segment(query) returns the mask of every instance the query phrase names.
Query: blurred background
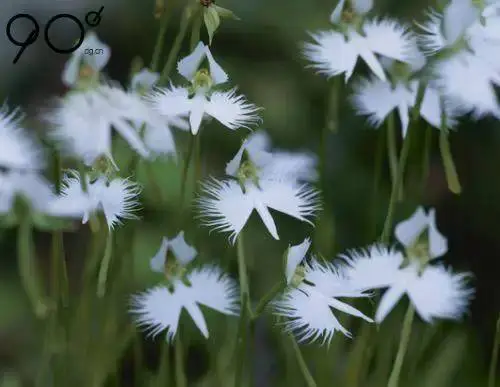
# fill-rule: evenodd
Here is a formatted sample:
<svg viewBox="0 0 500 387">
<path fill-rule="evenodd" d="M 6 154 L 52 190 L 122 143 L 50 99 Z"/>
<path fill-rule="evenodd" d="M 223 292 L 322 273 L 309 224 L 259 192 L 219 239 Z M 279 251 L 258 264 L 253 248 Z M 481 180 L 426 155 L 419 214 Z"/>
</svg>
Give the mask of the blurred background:
<svg viewBox="0 0 500 387">
<path fill-rule="evenodd" d="M 256 301 L 279 280 L 282 255 L 288 244 L 297 244 L 307 236 L 315 236 L 315 251 L 330 258 L 350 248 L 363 247 L 379 239 L 391 190 L 383 131 L 369 128 L 363 117 L 356 117 L 349 103 L 350 85 L 340 85 L 338 114 L 331 118 L 331 81 L 314 74 L 300 54 L 301 43 L 308 38 L 307 31 L 329 28 L 328 19 L 336 1 L 304 0 L 221 0 L 217 4 L 233 11 L 241 21 L 223 20 L 211 48 L 215 57 L 250 101 L 262 107 L 263 127 L 271 136 L 276 148 L 314 151 L 321 155 L 324 210 L 315 229 L 277 214 L 281 240 L 275 242 L 255 217 L 246 231 L 245 248 L 249 261 L 252 298 Z M 184 228 L 188 241 L 199 250 L 201 259 L 220 263 L 236 276 L 236 249 L 229 244 L 227 237 L 199 227 L 192 211 L 181 220 L 174 215 L 179 204 L 181 163 L 161 159 L 152 164 L 140 163 L 135 177 L 143 186 L 141 220 L 128 222 L 118 233 L 111 270 L 112 286 L 106 299 L 97 299 L 86 286 L 84 273 L 86 251 L 93 248 L 87 227 L 76 224 L 64 236 L 70 295 L 67 308 L 60 312 L 60 324 L 35 319 L 17 275 L 15 229 L 1 230 L 0 305 L 0 379 L 2 387 L 29 386 L 171 386 L 172 355 L 161 336 L 153 340 L 135 331 L 127 314 L 128 296 L 162 280 L 149 270 L 149 258 L 156 252 L 164 235 L 172 237 Z M 486 119 L 475 123 L 464 119 L 451 136 L 452 150 L 464 192 L 459 197 L 448 192 L 437 144 L 437 132 L 422 125 L 411 150 L 404 202 L 397 205 L 396 220 L 405 219 L 419 205 L 436 207 L 439 230 L 449 238 L 449 251 L 444 260 L 456 270 L 472 271 L 477 292 L 469 314 L 462 323 L 437 322 L 432 326 L 416 321 L 400 387 L 485 387 L 500 299 L 500 227 L 500 180 L 498 176 L 500 133 L 498 121 Z M 132 61 L 137 56 L 149 64 L 160 22 L 153 18 L 154 1 L 1 0 L 0 25 L 5 27 L 11 17 L 19 13 L 29 13 L 38 20 L 41 30 L 38 40 L 27 48 L 17 64 L 11 64 L 19 48 L 10 43 L 4 31 L 0 36 L 0 92 L 9 106 L 20 106 L 29 118 L 30 128 L 42 137 L 47 128 L 35 121 L 41 110 L 66 91 L 61 81 L 62 68 L 69 56 L 53 53 L 43 41 L 44 22 L 58 13 L 69 13 L 83 20 L 86 13 L 104 7 L 101 24 L 94 29 L 101 40 L 111 47 L 111 59 L 105 71 L 108 77 L 127 85 Z M 319 386 L 364 387 L 385 386 L 398 343 L 405 302 L 379 329 L 344 319 L 355 338 L 335 337 L 329 348 L 312 345 L 301 347 Z M 211 336 L 206 342 L 188 317 L 183 316 L 180 333 L 186 341 L 186 368 L 190 386 L 230 386 L 237 320 L 207 313 Z M 265 316 L 257 322 L 254 341 L 249 351 L 248 378 L 254 386 L 304 386 L 288 338 L 280 332 L 271 316 Z M 202 132 L 202 175 L 222 176 L 226 163 L 238 149 L 246 130 L 231 133 L 216 124 L 211 124 Z M 409 22 L 422 18 L 428 2 L 375 1 L 380 15 L 390 15 Z M 51 28 L 50 36 L 56 46 L 70 46 L 80 33 L 72 23 L 62 21 Z M 38 232 L 35 238 L 39 262 L 50 289 L 50 234 Z M 184 1 L 168 1 L 171 17 L 165 40 L 164 55 L 168 53 L 178 29 Z M 126 166 L 132 154 L 117 138 L 116 149 L 119 165 Z M 22 40 L 32 28 L 28 21 L 19 21 L 14 33 Z M 188 136 L 182 133 L 175 136 L 181 153 L 186 148 Z M 189 54 L 189 37 L 182 46 L 181 56 Z M 428 166 L 424 149 L 426 141 L 431 143 Z M 361 309 L 371 314 L 375 305 L 360 305 Z M 201 39 L 208 41 L 204 28 Z M 192 197 L 197 187 L 190 185 Z"/>
</svg>

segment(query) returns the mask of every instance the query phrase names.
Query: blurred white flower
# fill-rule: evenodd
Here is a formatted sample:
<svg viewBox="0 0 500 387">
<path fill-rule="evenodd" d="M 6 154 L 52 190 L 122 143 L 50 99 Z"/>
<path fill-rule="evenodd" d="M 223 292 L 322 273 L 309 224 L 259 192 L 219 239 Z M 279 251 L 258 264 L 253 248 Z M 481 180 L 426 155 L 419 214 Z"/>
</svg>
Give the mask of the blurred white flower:
<svg viewBox="0 0 500 387">
<path fill-rule="evenodd" d="M 271 140 L 268 134 L 263 130 L 253 131 L 245 140 L 239 150 L 231 161 L 226 166 L 226 174 L 230 176 L 236 177 L 245 152 L 250 160 L 258 169 L 258 177 L 263 178 L 279 180 L 314 181 L 318 179 L 318 174 L 316 170 L 317 158 L 314 154 L 302 152 L 290 152 L 271 149 Z"/>
<path fill-rule="evenodd" d="M 187 80 L 192 82 L 203 61 L 206 58 L 208 62 L 210 72 L 210 76 L 214 85 L 216 85 L 227 82 L 229 78 L 227 74 L 215 60 L 212 55 L 209 47 L 200 41 L 192 53 L 179 61 L 177 67 L 178 72 Z"/>
<path fill-rule="evenodd" d="M 373 7 L 373 0 L 353 0 L 348 2 L 355 14 L 365 16 Z M 346 6 L 346 0 L 340 0 L 330 16 L 331 23 L 335 24 L 339 24 L 342 19 L 342 14 Z"/>
<path fill-rule="evenodd" d="M 110 59 L 111 51 L 110 47 L 99 40 L 97 36 L 93 31 L 86 34 L 86 35 L 80 47 L 72 53 L 71 57 L 66 63 L 63 71 L 62 78 L 63 81 L 66 86 L 73 86 L 77 81 L 79 77 L 79 73 L 82 65 L 87 65 L 95 72 L 101 71 L 106 65 Z M 92 50 L 92 52 L 99 50 L 99 54 L 89 54 L 84 52 L 87 50 Z"/>
<path fill-rule="evenodd" d="M 202 224 L 222 232 L 230 232 L 230 239 L 233 244 L 250 217 L 251 213 L 256 210 L 271 235 L 278 240 L 279 238 L 276 226 L 269 209 L 278 211 L 313 225 L 308 217 L 314 216 L 319 208 L 318 192 L 306 185 L 298 185 L 293 182 L 260 179 L 258 186 L 251 182 L 245 182 L 245 190 L 234 180 L 220 180 L 212 179 L 204 184 L 202 188 L 203 195 L 198 199 L 198 203 Z"/>
<path fill-rule="evenodd" d="M 214 118 L 229 129 L 234 130 L 242 127 L 246 128 L 260 120 L 256 112 L 260 109 L 248 102 L 244 96 L 236 94 L 236 89 L 225 91 L 214 91 L 207 97 L 205 90 L 200 90 L 192 96 L 188 89 L 171 85 L 167 88 L 157 89 L 149 96 L 148 100 L 160 114 L 167 117 L 178 116 L 185 116 L 189 117 L 191 131 L 193 135 L 197 134 L 204 116 L 210 116 Z"/>
<path fill-rule="evenodd" d="M 408 84 L 402 82 L 398 82 L 394 85 L 389 82 L 383 81 L 373 76 L 369 79 L 363 78 L 356 82 L 353 87 L 354 93 L 351 98 L 353 104 L 358 114 L 368 116 L 368 120 L 371 125 L 375 127 L 381 126 L 391 112 L 397 111 L 401 122 L 401 126 L 403 137 L 406 135 L 410 120 L 410 111 L 415 106 L 418 92 L 419 82 L 415 80 Z M 432 126 L 438 129 L 441 129 L 441 118 L 442 110 L 440 100 L 441 99 L 439 91 L 430 84 L 426 88 L 420 111 L 421 116 Z M 457 124 L 457 116 L 461 113 L 451 104 L 445 102 L 447 128 L 451 128 Z"/>
<path fill-rule="evenodd" d="M 430 257 L 431 259 L 439 257 L 445 254 L 448 250 L 447 239 L 437 229 L 434 209 L 430 210 L 426 213 L 422 207 L 418 207 L 417 209 L 410 218 L 397 224 L 394 233 L 399 242 L 406 247 L 412 247 L 418 240 L 424 232 L 427 232 L 427 237 Z"/>
<path fill-rule="evenodd" d="M 330 77 L 345 73 L 346 83 L 352 75 L 359 56 L 363 59 L 374 74 L 382 80 L 387 80 L 384 70 L 376 54 L 403 62 L 412 62 L 412 51 L 413 37 L 405 27 L 390 19 L 376 19 L 365 22 L 361 28 L 361 34 L 350 26 L 345 35 L 335 31 L 322 31 L 310 34 L 315 43 L 306 43 L 304 53 L 307 59 L 312 62 L 311 66 L 319 72 Z"/>
<path fill-rule="evenodd" d="M 109 228 L 111 229 L 121 224 L 123 219 L 136 219 L 137 217 L 133 212 L 139 208 L 138 198 L 140 191 L 139 185 L 129 180 L 118 178 L 109 181 L 106 177 L 102 176 L 92 181 L 87 175 L 86 181 L 87 185 L 87 191 L 85 192 L 82 186 L 81 177 L 77 172 L 71 171 L 65 177 L 63 181 L 63 187 L 60 195 L 51 202 L 49 206 L 49 212 L 55 216 L 82 218 L 82 223 L 86 223 L 93 212 L 99 211 L 103 212 Z"/>
<path fill-rule="evenodd" d="M 166 338 L 170 343 L 176 334 L 182 309 L 185 309 L 205 338 L 209 338 L 209 331 L 200 305 L 206 306 L 226 315 L 237 315 L 239 311 L 238 301 L 239 293 L 237 283 L 228 276 L 222 273 L 218 267 L 206 266 L 187 273 L 185 284 L 181 279 L 175 279 L 172 284 L 173 291 L 165 286 L 158 286 L 148 290 L 144 293 L 133 296 L 131 312 L 135 315 L 136 322 L 139 327 L 143 328 L 153 337 L 166 330 Z"/>
<path fill-rule="evenodd" d="M 368 297 L 369 295 L 352 287 L 350 281 L 345 275 L 342 268 L 329 263 L 321 264 L 314 259 L 311 264 L 306 264 L 305 281 L 299 287 L 287 290 L 282 297 L 272 302 L 274 313 L 287 319 L 284 323 L 285 331 L 294 333 L 300 342 L 321 340 L 321 344 L 329 343 L 337 330 L 350 337 L 352 336 L 342 325 L 333 313 L 332 308 L 370 322 L 374 321 L 358 310 L 337 298 L 351 298 Z"/>
<path fill-rule="evenodd" d="M 384 293 L 379 303 L 375 318 L 376 323 L 381 323 L 394 307 L 404 294 L 407 294 L 416 311 L 423 320 L 430 323 L 434 318 L 449 319 L 458 319 L 465 313 L 469 301 L 473 293 L 473 289 L 467 287 L 466 279 L 469 275 L 468 273 L 454 274 L 443 266 L 439 265 L 430 265 L 422 269 L 410 256 L 410 263 L 407 267 L 403 266 L 404 260 L 403 255 L 393 250 L 388 249 L 382 246 L 373 246 L 368 250 L 354 253 L 344 256 L 349 266 L 347 273 L 354 286 L 361 290 L 366 290 L 380 288 L 389 288 Z"/>
<path fill-rule="evenodd" d="M 100 156 L 105 156 L 113 162 L 112 149 L 112 127 L 129 143 L 129 145 L 144 158 L 150 157 L 150 153 L 138 133 L 135 123 L 144 122 L 154 126 L 164 126 L 159 117 L 141 99 L 138 95 L 125 92 L 122 88 L 103 85 L 97 88 L 80 93 L 70 94 L 60 101 L 58 108 L 47 115 L 47 121 L 54 126 L 53 136 L 64 145 L 64 150 L 81 159 L 89 166 Z"/>
<path fill-rule="evenodd" d="M 19 113 L 18 108 L 9 112 L 9 108 L 5 105 L 0 108 L 0 166 L 7 168 L 35 170 L 40 170 L 45 166 L 45 162 L 41 148 L 30 138 L 24 129 L 19 125 L 23 117 Z"/>
<path fill-rule="evenodd" d="M 180 231 L 175 238 L 169 239 L 164 236 L 159 250 L 152 258 L 150 262 L 150 266 L 153 271 L 163 273 L 164 271 L 167 254 L 168 251 L 171 250 L 176 260 L 184 266 L 191 262 L 197 256 L 197 250 L 186 242 L 184 236 L 184 231 Z"/>
<path fill-rule="evenodd" d="M 160 74 L 156 72 L 151 72 L 148 68 L 143 68 L 142 70 L 135 74 L 132 78 L 131 82 L 130 87 L 133 92 L 137 92 L 139 93 L 151 90 L 158 81 L 160 77 Z"/>
<path fill-rule="evenodd" d="M 51 184 L 42 176 L 35 172 L 31 171 L 22 171 L 13 170 L 5 172 L 0 172 L 0 213 L 8 213 L 12 210 L 16 197 L 21 196 L 25 199 L 34 211 L 45 213 L 48 212 L 48 205 L 54 197 Z"/>
<path fill-rule="evenodd" d="M 288 248 L 286 259 L 286 272 L 285 272 L 287 284 L 290 285 L 297 268 L 303 260 L 311 244 L 310 238 L 306 238 L 302 243 L 298 245 L 290 246 Z"/>
</svg>

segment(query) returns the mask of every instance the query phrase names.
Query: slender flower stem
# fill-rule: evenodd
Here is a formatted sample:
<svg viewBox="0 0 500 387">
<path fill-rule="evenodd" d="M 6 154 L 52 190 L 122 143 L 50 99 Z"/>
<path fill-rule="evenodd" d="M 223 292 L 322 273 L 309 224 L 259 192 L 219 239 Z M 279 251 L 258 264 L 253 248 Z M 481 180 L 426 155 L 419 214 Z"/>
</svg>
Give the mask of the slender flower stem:
<svg viewBox="0 0 500 387">
<path fill-rule="evenodd" d="M 385 140 L 383 137 L 378 139 L 378 144 L 375 157 L 374 163 L 374 171 L 373 202 L 371 207 L 372 209 L 372 225 L 369 231 L 368 239 L 376 238 L 377 234 L 378 218 L 378 212 L 377 205 L 379 198 L 380 189 L 379 184 L 380 183 L 384 152 L 384 144 Z M 387 133 L 382 133 L 382 136 L 387 136 Z"/>
<path fill-rule="evenodd" d="M 184 352 L 181 339 L 178 332 L 175 341 L 175 383 L 176 387 L 187 387 L 187 381 L 184 369 Z"/>
<path fill-rule="evenodd" d="M 183 206 L 184 204 L 185 194 L 187 182 L 187 177 L 192 158 L 193 158 L 194 150 L 196 144 L 196 140 L 194 135 L 191 135 L 190 137 L 187 154 L 185 159 L 182 173 L 181 188 L 180 196 L 181 204 L 181 210 Z"/>
<path fill-rule="evenodd" d="M 104 254 L 101 263 L 98 276 L 97 293 L 98 297 L 102 298 L 106 292 L 106 286 L 108 273 L 111 260 L 112 256 L 113 244 L 113 233 L 110 229 L 108 232 Z"/>
<path fill-rule="evenodd" d="M 461 194 L 461 187 L 456 169 L 451 152 L 450 147 L 447 124 L 447 120 L 446 113 L 443 100 L 441 100 L 441 126 L 439 143 L 440 145 L 440 150 L 448 186 L 451 192 L 455 194 Z"/>
<path fill-rule="evenodd" d="M 163 46 L 164 46 L 164 40 L 168 25 L 170 17 L 171 12 L 163 12 L 160 22 L 160 26 L 157 37 L 154 50 L 152 56 L 150 67 L 151 71 L 154 72 L 158 71 L 160 58 Z"/>
<path fill-rule="evenodd" d="M 412 325 L 415 313 L 415 310 L 412 304 L 410 303 L 404 318 L 399 347 L 388 382 L 387 387 L 397 387 L 399 383 L 399 379 L 404 359 L 408 348 L 409 340 L 411 335 Z"/>
<path fill-rule="evenodd" d="M 299 347 L 294 337 L 290 336 L 295 356 L 299 365 L 300 370 L 305 380 L 308 387 L 317 387 L 317 385 L 303 357 Z"/>
<path fill-rule="evenodd" d="M 169 342 L 165 339 L 162 345 L 161 353 L 160 362 L 158 373 L 156 377 L 156 387 L 162 387 L 170 385 L 170 347 Z"/>
<path fill-rule="evenodd" d="M 500 314 L 499 314 L 496 325 L 496 330 L 491 359 L 490 367 L 489 370 L 488 387 L 495 387 L 496 381 L 496 372 L 497 368 L 500 349 Z"/>
<path fill-rule="evenodd" d="M 253 313 L 252 320 L 254 320 L 258 318 L 262 313 L 268 304 L 279 294 L 286 288 L 286 283 L 283 281 L 277 283 L 272 287 L 270 291 L 263 296 L 258 303 Z"/>
<path fill-rule="evenodd" d="M 433 128 L 428 124 L 425 131 L 424 146 L 424 150 L 422 162 L 422 180 L 421 184 L 422 184 L 421 190 L 423 191 L 425 189 L 430 167 L 430 151 L 432 143 L 432 134 Z"/>
<path fill-rule="evenodd" d="M 36 268 L 36 263 L 34 257 L 34 251 L 31 220 L 28 213 L 22 215 L 22 217 L 17 236 L 18 250 L 18 262 L 21 279 L 26 292 L 32 304 L 35 313 L 38 317 L 42 318 L 46 316 L 48 312 L 48 308 L 42 294 L 42 286 L 40 282 L 39 274 Z"/>
<path fill-rule="evenodd" d="M 185 9 L 181 18 L 180 28 L 178 33 L 175 39 L 171 49 L 164 67 L 161 73 L 158 84 L 162 85 L 165 84 L 171 72 L 181 48 L 182 43 L 187 34 L 189 24 L 191 20 L 191 10 L 189 4 Z"/>
<path fill-rule="evenodd" d="M 249 315 L 249 310 L 251 307 L 250 303 L 249 288 L 244 251 L 243 232 L 240 232 L 237 238 L 237 256 L 240 285 L 240 298 L 241 306 L 240 319 L 238 331 L 236 361 L 236 369 L 234 383 L 234 387 L 241 387 L 242 383 L 243 373 L 246 356 L 247 335 Z"/>
<path fill-rule="evenodd" d="M 395 122 L 395 117 L 394 113 L 390 113 L 387 119 L 387 147 L 389 162 L 392 185 L 393 187 L 397 179 L 398 164 L 397 149 L 396 133 Z M 398 193 L 398 200 L 402 200 L 403 194 L 402 183 Z"/>
</svg>

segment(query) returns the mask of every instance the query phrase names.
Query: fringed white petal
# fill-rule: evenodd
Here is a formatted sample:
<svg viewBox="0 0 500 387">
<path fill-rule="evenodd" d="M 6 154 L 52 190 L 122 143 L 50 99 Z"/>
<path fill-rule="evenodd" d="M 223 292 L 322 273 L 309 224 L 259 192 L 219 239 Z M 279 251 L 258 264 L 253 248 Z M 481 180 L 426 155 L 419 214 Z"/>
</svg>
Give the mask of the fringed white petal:
<svg viewBox="0 0 500 387">
<path fill-rule="evenodd" d="M 231 130 L 235 130 L 239 128 L 248 128 L 252 125 L 258 123 L 260 120 L 259 116 L 256 114 L 260 109 L 253 104 L 249 103 L 243 95 L 236 95 L 236 88 L 226 92 L 215 92 L 211 94 L 210 98 L 205 107 L 205 112 L 217 120 L 222 124 Z"/>
<path fill-rule="evenodd" d="M 383 56 L 403 62 L 409 62 L 411 58 L 413 42 L 413 37 L 407 28 L 395 21 L 390 19 L 375 19 L 365 23 L 363 29 L 366 37 L 367 45 L 372 51 Z"/>
<path fill-rule="evenodd" d="M 189 98 L 189 91 L 185 88 L 177 87 L 171 84 L 166 88 L 157 88 L 151 93 L 145 97 L 145 100 L 150 103 L 157 112 L 166 117 L 187 116 L 191 110 L 192 102 Z"/>
<path fill-rule="evenodd" d="M 395 284 L 385 291 L 379 302 L 375 317 L 375 320 L 377 324 L 381 323 L 393 309 L 406 292 L 406 288 L 399 284 Z"/>
</svg>

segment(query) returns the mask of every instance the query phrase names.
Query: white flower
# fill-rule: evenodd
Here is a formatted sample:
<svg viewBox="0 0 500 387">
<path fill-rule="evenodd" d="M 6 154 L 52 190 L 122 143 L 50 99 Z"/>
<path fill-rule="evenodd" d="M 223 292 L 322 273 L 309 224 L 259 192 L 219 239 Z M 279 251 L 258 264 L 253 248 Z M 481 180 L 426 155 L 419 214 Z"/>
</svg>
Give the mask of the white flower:
<svg viewBox="0 0 500 387">
<path fill-rule="evenodd" d="M 249 135 L 240 148 L 234 157 L 226 166 L 226 175 L 236 177 L 245 151 L 251 162 L 259 169 L 258 173 L 260 178 L 305 181 L 313 181 L 317 180 L 318 176 L 316 169 L 317 160 L 316 156 L 310 153 L 296 153 L 277 150 L 271 150 L 271 141 L 269 136 L 264 130 L 258 130 Z"/>
<path fill-rule="evenodd" d="M 410 110 L 415 106 L 419 85 L 418 81 L 414 81 L 409 84 L 398 82 L 393 86 L 390 82 L 383 81 L 373 76 L 370 79 L 362 78 L 353 86 L 354 90 L 354 94 L 351 99 L 359 115 L 366 115 L 370 124 L 376 127 L 381 126 L 391 112 L 397 110 L 401 123 L 403 137 L 406 135 L 410 120 Z M 421 116 L 432 126 L 439 129 L 441 128 L 441 118 L 442 110 L 440 101 L 441 97 L 439 91 L 430 84 L 426 88 L 420 111 Z M 457 117 L 460 113 L 453 105 L 445 101 L 446 116 L 448 129 L 455 126 L 457 122 Z"/>
<path fill-rule="evenodd" d="M 294 333 L 300 342 L 321 340 L 322 344 L 330 342 L 335 332 L 340 331 L 346 336 L 351 337 L 350 333 L 343 326 L 332 312 L 332 308 L 337 310 L 365 320 L 369 322 L 374 322 L 358 310 L 337 298 L 352 298 L 367 297 L 368 295 L 353 288 L 350 281 L 343 272 L 342 268 L 327 263 L 323 265 L 314 260 L 310 265 L 306 265 L 305 281 L 297 288 L 289 290 L 279 299 L 272 303 L 276 314 L 288 318 L 284 324 L 286 331 Z"/>
<path fill-rule="evenodd" d="M 190 286 L 187 285 L 179 279 L 173 280 L 173 292 L 164 286 L 158 286 L 138 295 L 133 296 L 131 312 L 136 316 L 136 322 L 138 326 L 145 329 L 153 337 L 166 330 L 166 339 L 171 343 L 177 332 L 180 315 L 183 309 L 187 311 L 205 338 L 209 338 L 209 331 L 200 306 L 203 305 L 227 315 L 237 315 L 239 311 L 238 303 L 239 295 L 237 283 L 224 274 L 216 267 L 208 266 L 194 270 L 186 276 Z"/>
<path fill-rule="evenodd" d="M 152 72 L 146 68 L 144 68 L 133 76 L 132 78 L 130 87 L 132 91 L 136 92 L 147 91 L 151 90 L 158 81 L 160 77 L 160 74 L 156 72 Z"/>
<path fill-rule="evenodd" d="M 350 267 L 346 272 L 355 287 L 362 290 L 381 288 L 389 288 L 383 294 L 376 312 L 375 321 L 380 324 L 394 307 L 404 294 L 407 294 L 411 302 L 422 319 L 430 323 L 434 318 L 449 319 L 458 319 L 466 310 L 469 301 L 473 293 L 472 289 L 466 286 L 467 273 L 455 274 L 441 265 L 428 265 L 420 274 L 420 267 L 416 262 L 402 268 L 403 256 L 399 253 L 381 246 L 373 246 L 368 251 L 355 253 L 350 256 L 345 257 Z"/>
<path fill-rule="evenodd" d="M 304 258 L 311 244 L 310 238 L 306 238 L 300 245 L 289 246 L 287 253 L 286 260 L 286 272 L 285 272 L 287 284 L 290 285 L 292 281 L 294 275 L 297 268 Z"/>
<path fill-rule="evenodd" d="M 422 207 L 418 207 L 412 216 L 406 220 L 399 223 L 395 228 L 394 232 L 396 237 L 401 244 L 406 247 L 410 247 L 416 243 L 423 232 L 427 231 L 427 235 L 429 244 L 430 259 L 439 257 L 445 254 L 448 250 L 447 239 L 437 230 L 435 215 L 435 210 L 431 209 L 427 214 Z"/>
<path fill-rule="evenodd" d="M 306 43 L 304 53 L 307 59 L 313 62 L 311 66 L 319 72 L 330 77 L 345 73 L 345 81 L 347 82 L 353 73 L 358 57 L 362 58 L 376 76 L 383 80 L 387 80 L 384 70 L 376 54 L 403 62 L 412 62 L 412 52 L 413 38 L 406 28 L 389 19 L 366 21 L 362 27 L 362 35 L 350 27 L 346 35 L 333 31 L 322 31 L 311 34 L 315 43 Z"/>
<path fill-rule="evenodd" d="M 5 172 L 0 172 L 0 213 L 9 213 L 11 210 L 17 196 L 21 196 L 27 201 L 33 210 L 40 212 L 47 212 L 50 201 L 55 197 L 50 183 L 37 173 L 32 171 L 20 171 L 12 170 Z"/>
<path fill-rule="evenodd" d="M 62 79 L 66 86 L 72 86 L 77 82 L 81 66 L 84 64 L 91 67 L 93 71 L 97 72 L 103 69 L 106 65 L 110 58 L 111 52 L 110 47 L 100 41 L 94 32 L 88 32 L 80 47 L 72 53 L 71 58 L 66 63 L 63 72 Z M 99 50 L 103 50 L 98 54 L 92 55 L 84 52 L 89 49 L 94 51 Z"/>
<path fill-rule="evenodd" d="M 229 78 L 227 74 L 218 63 L 214 59 L 208 46 L 201 42 L 200 41 L 191 54 L 179 61 L 177 67 L 178 72 L 188 81 L 192 81 L 200 67 L 200 66 L 205 58 L 207 59 L 209 65 L 210 75 L 214 85 L 216 85 L 227 82 Z"/>
<path fill-rule="evenodd" d="M 111 145 L 113 128 L 128 142 L 130 146 L 144 158 L 150 157 L 150 153 L 142 141 L 134 122 L 144 122 L 153 126 L 164 125 L 159 118 L 141 99 L 138 95 L 126 92 L 120 88 L 103 85 L 97 88 L 81 93 L 70 94 L 65 99 L 61 100 L 59 108 L 47 115 L 47 119 L 54 127 L 53 136 L 64 144 L 66 151 L 82 159 L 86 164 L 91 165 L 99 156 L 106 156 L 113 162 Z"/>
<path fill-rule="evenodd" d="M 102 176 L 92 181 L 87 176 L 87 192 L 83 191 L 80 175 L 76 172 L 70 172 L 64 179 L 61 195 L 51 202 L 49 208 L 50 213 L 56 216 L 82 218 L 82 223 L 86 223 L 92 213 L 99 211 L 103 212 L 109 228 L 113 228 L 117 225 L 121 224 L 123 219 L 135 219 L 138 217 L 133 213 L 139 206 L 138 197 L 140 190 L 137 184 L 125 179 L 117 178 L 109 181 L 106 177 Z"/>
<path fill-rule="evenodd" d="M 364 15 L 368 13 L 373 7 L 373 0 L 352 0 L 354 1 L 349 1 L 349 3 L 355 13 L 359 15 Z M 330 16 L 330 21 L 334 24 L 339 24 L 341 21 L 342 13 L 346 4 L 346 0 L 340 0 Z"/>
<path fill-rule="evenodd" d="M 184 236 L 184 231 L 180 231 L 175 238 L 171 239 L 164 237 L 159 250 L 151 260 L 150 264 L 152 271 L 163 273 L 167 256 L 167 252 L 171 250 L 176 260 L 184 266 L 191 262 L 197 256 L 197 250 L 186 242 Z"/>
<path fill-rule="evenodd" d="M 188 116 L 193 136 L 197 134 L 204 116 L 210 116 L 214 118 L 229 129 L 234 130 L 242 127 L 246 128 L 260 120 L 256 112 L 260 109 L 248 102 L 244 96 L 237 95 L 235 88 L 228 91 L 215 91 L 207 97 L 203 89 L 191 97 L 188 90 L 189 89 L 177 87 L 171 85 L 167 88 L 157 89 L 149 96 L 148 100 L 160 114 L 167 117 L 178 116 Z"/>
<path fill-rule="evenodd" d="M 222 232 L 231 232 L 230 237 L 232 244 L 245 225 L 254 209 L 256 210 L 271 235 L 278 240 L 279 238 L 276 226 L 269 209 L 279 211 L 307 223 L 312 224 L 308 217 L 315 215 L 319 207 L 317 191 L 305 185 L 298 185 L 293 182 L 268 180 L 259 180 L 259 188 L 249 181 L 245 186 L 245 192 L 235 180 L 226 180 L 220 181 L 213 179 L 204 184 L 202 189 L 205 196 L 199 197 L 198 202 L 202 224 Z"/>
<path fill-rule="evenodd" d="M 41 170 L 45 165 L 45 163 L 42 152 L 38 144 L 36 144 L 20 126 L 20 122 L 23 117 L 19 113 L 17 109 L 10 112 L 5 104 L 0 110 L 0 166 L 8 168 L 18 169 Z"/>
</svg>

